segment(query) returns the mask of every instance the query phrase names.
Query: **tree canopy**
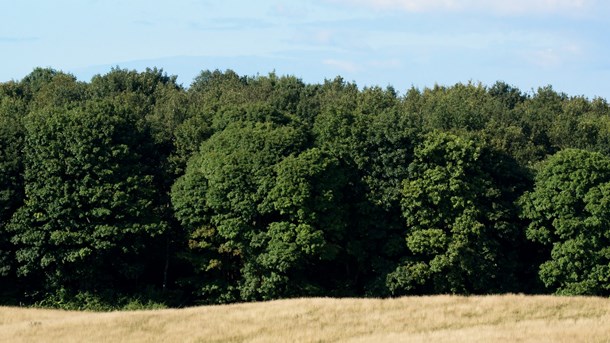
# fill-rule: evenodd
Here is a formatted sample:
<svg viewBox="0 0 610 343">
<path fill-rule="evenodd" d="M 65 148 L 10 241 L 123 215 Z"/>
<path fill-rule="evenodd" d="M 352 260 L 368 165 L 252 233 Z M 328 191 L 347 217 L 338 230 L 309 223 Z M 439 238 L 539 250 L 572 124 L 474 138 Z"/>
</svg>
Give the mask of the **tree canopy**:
<svg viewBox="0 0 610 343">
<path fill-rule="evenodd" d="M 546 261 L 540 267 L 539 276 L 546 286 L 561 294 L 606 295 L 610 294 L 610 228 L 608 221 L 610 217 L 609 197 L 610 185 L 610 158 L 602 154 L 582 150 L 568 149 L 559 152 L 547 160 L 537 175 L 534 189 L 524 194 L 522 198 L 523 216 L 531 221 L 526 231 L 529 238 L 549 247 Z"/>
<path fill-rule="evenodd" d="M 85 82 L 59 70 L 38 68 L 21 80 L 0 83 L 0 302 L 97 309 L 152 305 L 179 306 L 202 303 L 221 303 L 307 296 L 386 296 L 441 293 L 474 294 L 509 292 L 609 295 L 610 290 L 609 217 L 610 181 L 610 107 L 605 99 L 570 96 L 548 86 L 526 93 L 501 81 L 489 86 L 474 82 L 400 91 L 389 87 L 361 87 L 340 77 L 311 85 L 294 76 L 241 76 L 233 71 L 205 70 L 188 86 L 177 84 L 177 78 L 155 68 L 141 71 L 114 68 Z"/>
<path fill-rule="evenodd" d="M 409 251 L 402 264 L 387 277 L 393 294 L 424 293 L 478 293 L 510 291 L 515 289 L 516 257 L 514 253 L 519 243 L 519 228 L 515 223 L 517 212 L 513 205 L 515 191 L 501 184 L 516 184 L 524 176 L 517 174 L 521 171 L 501 154 L 480 143 L 445 133 L 433 132 L 416 148 L 413 161 L 409 167 L 409 176 L 403 181 L 402 200 L 403 217 L 406 223 L 405 242 Z M 507 173 L 506 167 L 513 168 Z"/>
</svg>

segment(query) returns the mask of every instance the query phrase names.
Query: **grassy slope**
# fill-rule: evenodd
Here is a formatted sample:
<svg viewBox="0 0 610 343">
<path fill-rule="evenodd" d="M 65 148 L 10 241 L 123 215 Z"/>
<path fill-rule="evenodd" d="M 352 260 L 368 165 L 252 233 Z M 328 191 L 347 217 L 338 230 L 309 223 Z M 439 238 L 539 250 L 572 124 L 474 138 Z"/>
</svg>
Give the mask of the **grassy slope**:
<svg viewBox="0 0 610 343">
<path fill-rule="evenodd" d="M 0 307 L 0 342 L 222 342 L 325 342 L 329 341 L 350 342 L 495 342 L 499 341 L 522 342 L 610 342 L 610 298 L 601 298 L 504 295 L 505 296 L 465 297 L 452 296 L 414 297 L 382 300 L 370 299 L 299 299 L 257 303 L 168 310 L 98 313 Z"/>
</svg>

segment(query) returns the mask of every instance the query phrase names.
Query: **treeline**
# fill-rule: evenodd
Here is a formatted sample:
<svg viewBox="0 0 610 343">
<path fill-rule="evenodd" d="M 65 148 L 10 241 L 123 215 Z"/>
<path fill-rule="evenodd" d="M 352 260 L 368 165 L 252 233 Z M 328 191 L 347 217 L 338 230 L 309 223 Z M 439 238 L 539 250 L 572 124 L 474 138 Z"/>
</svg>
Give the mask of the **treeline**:
<svg viewBox="0 0 610 343">
<path fill-rule="evenodd" d="M 490 87 L 473 83 L 405 91 L 401 96 L 392 88 L 363 88 L 339 78 L 311 85 L 291 76 L 240 76 L 231 71 L 203 71 L 187 89 L 157 68 L 142 72 L 114 69 L 85 83 L 61 71 L 38 68 L 20 81 L 0 82 L 0 296 L 3 304 L 33 304 L 71 308 L 114 308 L 134 306 L 178 306 L 310 296 L 371 297 L 448 293 L 477 294 L 509 292 L 610 295 L 610 105 L 602 98 L 570 97 L 547 86 L 529 94 L 500 81 Z"/>
</svg>

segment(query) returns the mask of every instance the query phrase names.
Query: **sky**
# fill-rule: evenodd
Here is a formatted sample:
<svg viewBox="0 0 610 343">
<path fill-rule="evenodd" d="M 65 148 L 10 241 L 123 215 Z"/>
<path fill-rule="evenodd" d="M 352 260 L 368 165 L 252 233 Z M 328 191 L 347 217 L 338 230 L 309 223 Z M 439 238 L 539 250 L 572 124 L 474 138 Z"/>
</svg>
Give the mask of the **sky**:
<svg viewBox="0 0 610 343">
<path fill-rule="evenodd" d="M 142 70 L 148 67 L 162 68 L 168 75 L 178 75 L 178 82 L 187 87 L 202 70 L 231 69 L 241 75 L 294 75 L 309 83 L 317 83 L 340 76 L 361 86 L 393 86 L 400 94 L 412 87 L 420 88 L 471 82 L 493 85 L 497 81 L 503 81 L 528 93 L 547 85 L 573 96 L 610 98 L 610 1 L 602 0 L 249 0 L 171 0 L 0 0 L 0 82 L 22 79 L 36 67 L 49 67 L 73 74 L 80 80 L 89 81 L 93 75 L 107 73 L 113 67 Z"/>
</svg>

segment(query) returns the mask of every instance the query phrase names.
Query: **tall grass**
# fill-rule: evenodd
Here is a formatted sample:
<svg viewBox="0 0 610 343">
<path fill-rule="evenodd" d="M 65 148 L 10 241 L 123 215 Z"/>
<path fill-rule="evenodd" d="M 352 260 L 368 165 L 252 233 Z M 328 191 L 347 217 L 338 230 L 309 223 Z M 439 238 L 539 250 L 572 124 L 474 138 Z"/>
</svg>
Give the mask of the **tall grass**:
<svg viewBox="0 0 610 343">
<path fill-rule="evenodd" d="M 610 298 L 503 295 L 499 296 L 466 297 L 454 296 L 410 297 L 394 299 L 296 299 L 257 303 L 161 310 L 99 313 L 0 307 L 0 342 L 9 342 L 500 342 L 610 342 Z"/>
</svg>

